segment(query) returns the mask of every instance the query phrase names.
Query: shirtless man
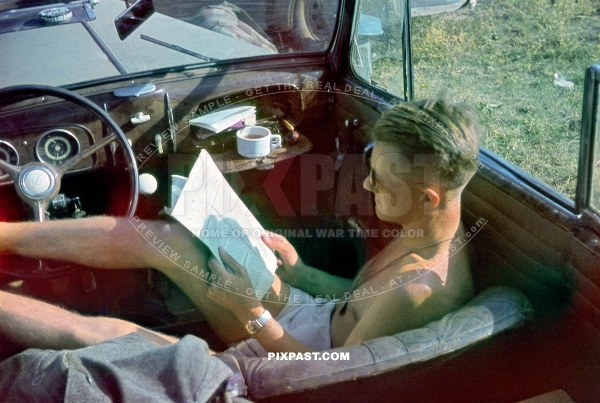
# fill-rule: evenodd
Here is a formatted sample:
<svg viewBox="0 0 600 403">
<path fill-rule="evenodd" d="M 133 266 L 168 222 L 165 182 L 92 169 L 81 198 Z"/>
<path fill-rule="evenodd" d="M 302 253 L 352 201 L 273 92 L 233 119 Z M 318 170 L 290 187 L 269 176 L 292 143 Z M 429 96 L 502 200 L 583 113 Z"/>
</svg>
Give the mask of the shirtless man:
<svg viewBox="0 0 600 403">
<path fill-rule="evenodd" d="M 373 130 L 374 145 L 366 151 L 371 170 L 362 185 L 374 194 L 376 213 L 379 219 L 400 225 L 406 233 L 413 232 L 424 236 L 394 239 L 362 269 L 354 281 L 333 276 L 304 264 L 292 246 L 285 238 L 275 235 L 263 237 L 264 242 L 279 253 L 281 263 L 270 291 L 262 300 L 232 290 L 246 290 L 251 286 L 245 269 L 222 250 L 221 257 L 229 272 L 208 254 L 207 249 L 178 224 L 153 221 L 142 224 L 190 261 L 207 266 L 220 282 L 208 283 L 194 276 L 151 246 L 130 221 L 122 218 L 104 217 L 36 223 L 0 223 L 0 252 L 71 261 L 97 268 L 155 268 L 173 280 L 198 307 L 224 342 L 232 343 L 247 339 L 270 352 L 286 351 L 301 352 L 359 343 L 366 340 L 421 326 L 464 304 L 474 295 L 460 220 L 461 192 L 476 170 L 476 158 L 478 151 L 478 129 L 474 115 L 469 108 L 442 100 L 403 103 L 384 114 Z M 43 348 L 77 348 L 133 332 L 142 333 L 152 340 L 153 334 L 130 322 L 100 317 L 84 317 L 38 301 L 6 293 L 0 293 L 0 333 L 25 346 Z M 337 303 L 312 303 L 309 295 L 335 295 L 343 298 Z M 315 341 L 313 334 L 323 332 L 320 323 L 331 327 L 325 336 Z M 291 306 L 291 295 L 300 295 L 298 306 Z M 256 331 L 249 339 L 248 322 Z M 297 316 L 302 323 L 293 323 L 288 316 Z M 298 315 L 297 309 L 310 310 Z M 220 285 L 230 283 L 228 290 Z"/>
</svg>

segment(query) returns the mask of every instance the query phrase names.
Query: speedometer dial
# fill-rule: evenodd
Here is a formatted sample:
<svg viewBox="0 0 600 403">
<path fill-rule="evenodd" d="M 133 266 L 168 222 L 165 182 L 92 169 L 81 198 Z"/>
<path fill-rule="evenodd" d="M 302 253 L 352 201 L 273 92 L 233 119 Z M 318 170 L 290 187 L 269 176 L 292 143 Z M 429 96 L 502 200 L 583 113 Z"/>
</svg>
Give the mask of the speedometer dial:
<svg viewBox="0 0 600 403">
<path fill-rule="evenodd" d="M 60 129 L 55 129 L 43 134 L 36 144 L 36 155 L 39 161 L 55 165 L 60 165 L 65 161 L 79 153 L 80 149 L 80 145 L 76 136 L 72 133 L 66 130 Z"/>
<path fill-rule="evenodd" d="M 19 157 L 17 152 L 15 148 L 8 142 L 0 139 L 0 159 L 13 165 L 19 165 Z M 4 173 L 0 170 L 0 175 Z"/>
</svg>

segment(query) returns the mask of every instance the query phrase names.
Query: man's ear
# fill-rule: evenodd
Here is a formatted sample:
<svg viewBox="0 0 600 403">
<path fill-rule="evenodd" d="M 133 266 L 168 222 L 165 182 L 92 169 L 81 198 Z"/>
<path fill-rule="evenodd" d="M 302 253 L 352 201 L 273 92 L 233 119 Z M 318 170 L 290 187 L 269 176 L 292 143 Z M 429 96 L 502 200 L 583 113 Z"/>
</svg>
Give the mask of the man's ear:
<svg viewBox="0 0 600 403">
<path fill-rule="evenodd" d="M 423 199 L 422 204 L 425 214 L 434 210 L 439 206 L 440 202 L 440 197 L 439 193 L 430 187 L 426 187 L 423 191 Z"/>
</svg>

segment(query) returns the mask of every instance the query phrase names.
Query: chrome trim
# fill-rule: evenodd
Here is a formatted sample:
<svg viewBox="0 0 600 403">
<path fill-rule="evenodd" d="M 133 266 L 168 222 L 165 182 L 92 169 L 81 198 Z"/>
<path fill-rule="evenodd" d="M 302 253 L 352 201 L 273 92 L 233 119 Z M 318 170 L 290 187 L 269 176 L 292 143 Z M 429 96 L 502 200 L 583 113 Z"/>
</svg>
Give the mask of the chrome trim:
<svg viewBox="0 0 600 403">
<path fill-rule="evenodd" d="M 576 210 L 579 214 L 584 208 L 590 208 L 591 189 L 593 176 L 593 163 L 595 144 L 595 125 L 598 119 L 597 113 L 600 95 L 600 65 L 596 64 L 588 67 L 585 74 L 581 127 L 579 162 L 578 176 L 575 201 Z"/>
<path fill-rule="evenodd" d="M 43 165 L 39 164 L 35 164 L 28 167 L 23 170 L 19 177 L 19 186 L 21 191 L 30 198 L 34 200 L 43 200 L 47 198 L 55 190 L 57 182 L 56 174 L 49 168 Z M 43 192 L 39 193 L 34 192 L 29 189 L 26 182 L 29 174 L 37 170 L 42 171 L 48 175 L 49 181 L 48 189 Z"/>
</svg>

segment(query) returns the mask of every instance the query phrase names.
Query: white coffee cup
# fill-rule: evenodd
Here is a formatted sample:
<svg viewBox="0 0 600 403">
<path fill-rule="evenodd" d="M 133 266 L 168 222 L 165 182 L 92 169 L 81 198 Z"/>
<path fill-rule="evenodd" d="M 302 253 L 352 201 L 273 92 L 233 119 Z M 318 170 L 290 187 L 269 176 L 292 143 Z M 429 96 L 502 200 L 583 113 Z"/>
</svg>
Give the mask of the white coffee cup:
<svg viewBox="0 0 600 403">
<path fill-rule="evenodd" d="M 248 126 L 237 131 L 236 135 L 237 139 L 237 150 L 240 155 L 247 158 L 257 158 L 266 156 L 275 148 L 281 147 L 281 136 L 272 134 L 270 130 L 267 128 L 259 126 Z"/>
</svg>

